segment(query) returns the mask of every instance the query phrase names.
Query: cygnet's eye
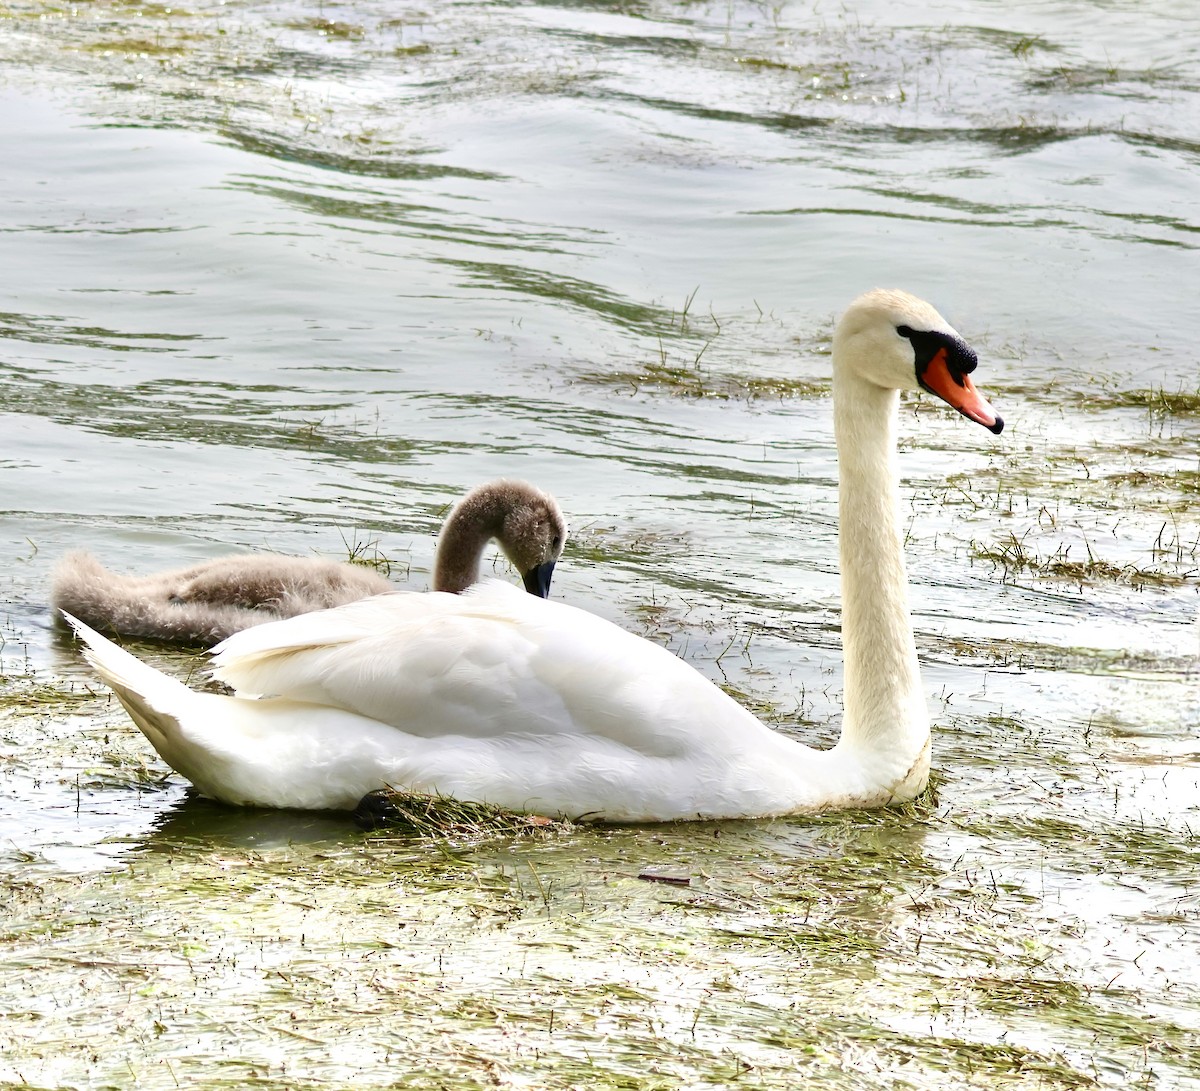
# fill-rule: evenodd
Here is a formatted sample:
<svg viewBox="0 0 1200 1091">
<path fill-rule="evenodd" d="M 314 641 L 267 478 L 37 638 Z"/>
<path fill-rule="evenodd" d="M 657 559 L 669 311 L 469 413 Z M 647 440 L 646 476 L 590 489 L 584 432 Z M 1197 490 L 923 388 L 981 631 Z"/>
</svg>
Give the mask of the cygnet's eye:
<svg viewBox="0 0 1200 1091">
<path fill-rule="evenodd" d="M 552 539 L 551 544 L 553 552 L 558 552 L 561 546 L 561 538 L 559 535 L 555 535 Z"/>
</svg>

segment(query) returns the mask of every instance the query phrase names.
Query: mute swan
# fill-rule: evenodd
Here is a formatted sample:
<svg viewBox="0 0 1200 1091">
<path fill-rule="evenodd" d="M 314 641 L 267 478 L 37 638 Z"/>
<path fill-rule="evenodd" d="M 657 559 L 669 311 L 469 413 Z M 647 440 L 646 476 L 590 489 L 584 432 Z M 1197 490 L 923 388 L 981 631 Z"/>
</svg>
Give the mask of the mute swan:
<svg viewBox="0 0 1200 1091">
<path fill-rule="evenodd" d="M 142 576 L 125 576 L 107 570 L 86 551 L 67 553 L 54 572 L 51 597 L 55 607 L 95 627 L 127 635 L 172 641 L 213 644 L 250 626 L 328 608 L 397 589 L 382 575 L 361 566 L 322 559 L 255 554 L 225 556 L 183 569 Z M 566 520 L 553 497 L 523 481 L 501 479 L 475 487 L 455 505 L 439 536 L 434 569 L 434 589 L 459 592 L 478 581 L 482 555 L 489 540 L 494 539 L 521 574 L 527 591 L 546 598 L 553 570 L 567 538 Z"/>
<path fill-rule="evenodd" d="M 771 730 L 674 654 L 577 608 L 528 596 L 499 581 L 487 581 L 458 596 L 436 593 L 379 597 L 247 630 L 214 648 L 215 677 L 235 687 L 235 696 L 193 692 L 75 621 L 86 655 L 163 758 L 206 795 L 231 804 L 314 809 L 352 809 L 367 792 L 386 786 L 595 821 L 642 821 L 766 816 L 847 807 L 869 807 L 913 799 L 928 783 L 930 732 L 909 616 L 898 507 L 896 433 L 899 391 L 925 388 L 997 434 L 1004 424 L 970 382 L 976 355 L 932 307 L 904 292 L 875 290 L 855 300 L 838 323 L 833 340 L 834 416 L 840 468 L 840 539 L 845 657 L 845 711 L 840 741 L 830 750 L 818 751 Z"/>
</svg>

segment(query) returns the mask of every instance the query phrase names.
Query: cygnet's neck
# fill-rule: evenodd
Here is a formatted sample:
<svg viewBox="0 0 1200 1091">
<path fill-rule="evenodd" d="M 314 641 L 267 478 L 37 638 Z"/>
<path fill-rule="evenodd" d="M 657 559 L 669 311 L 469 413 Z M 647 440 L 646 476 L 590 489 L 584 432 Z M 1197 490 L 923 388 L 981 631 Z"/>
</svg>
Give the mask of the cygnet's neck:
<svg viewBox="0 0 1200 1091">
<path fill-rule="evenodd" d="M 511 509 L 512 498 L 496 489 L 477 489 L 465 497 L 456 505 L 443 526 L 438 542 L 435 558 L 433 587 L 437 590 L 457 593 L 463 591 L 478 581 L 483 552 L 492 538 L 503 539 L 505 517 Z"/>
<path fill-rule="evenodd" d="M 899 510 L 899 482 L 896 438 L 899 392 L 878 386 L 843 369 L 834 368 L 834 419 L 839 468 L 839 545 L 842 593 L 842 636 L 844 651 L 844 720 L 841 747 L 911 756 L 914 763 L 928 759 L 928 715 L 921 686 L 910 614 Z"/>
</svg>

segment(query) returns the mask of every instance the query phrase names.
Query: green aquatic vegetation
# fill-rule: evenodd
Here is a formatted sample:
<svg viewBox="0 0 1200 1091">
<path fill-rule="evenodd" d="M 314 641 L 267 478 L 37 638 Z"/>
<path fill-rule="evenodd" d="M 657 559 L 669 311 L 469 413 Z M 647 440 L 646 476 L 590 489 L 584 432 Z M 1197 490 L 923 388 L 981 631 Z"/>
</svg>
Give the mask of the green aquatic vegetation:
<svg viewBox="0 0 1200 1091">
<path fill-rule="evenodd" d="M 594 563 L 632 563 L 643 564 L 649 560 L 667 558 L 688 546 L 688 534 L 676 531 L 657 531 L 645 529 L 632 529 L 613 523 L 602 525 L 594 521 L 571 529 L 568 547 L 572 560 Z"/>
<path fill-rule="evenodd" d="M 534 814 L 514 812 L 490 804 L 461 801 L 450 797 L 390 789 L 377 793 L 379 802 L 387 805 L 387 811 L 380 810 L 374 814 L 374 826 L 403 832 L 411 836 L 449 840 L 459 844 L 479 842 L 503 837 L 550 836 L 573 832 L 574 827 L 570 822 L 555 820 Z"/>
<path fill-rule="evenodd" d="M 1153 421 L 1176 417 L 1190 417 L 1200 414 L 1200 390 L 1188 390 L 1181 386 L 1173 390 L 1162 386 L 1146 388 L 1121 388 L 1113 378 L 1104 383 L 1093 380 L 1065 381 L 1057 378 L 1053 383 L 1002 383 L 995 387 L 997 395 L 1015 402 L 1023 401 L 1095 412 L 1113 411 L 1125 409 L 1143 410 Z"/>
<path fill-rule="evenodd" d="M 1182 77 L 1170 68 L 1125 69 L 1113 64 L 1085 64 L 1073 65 L 1058 63 L 1054 67 L 1028 77 L 1026 83 L 1031 90 L 1042 93 L 1059 90 L 1077 92 L 1103 87 L 1113 83 L 1139 85 L 1145 88 L 1168 88 L 1182 85 L 1189 88 L 1193 86 L 1187 76 Z"/>
<path fill-rule="evenodd" d="M 935 768 L 931 772 L 926 790 L 908 802 L 886 808 L 851 812 L 838 812 L 822 815 L 805 816 L 804 824 L 819 828 L 826 827 L 839 831 L 843 840 L 859 842 L 865 839 L 870 844 L 878 846 L 893 860 L 899 851 L 900 839 L 892 836 L 898 828 L 896 824 L 901 820 L 907 824 L 903 827 L 906 831 L 933 820 L 939 808 L 939 791 L 944 782 L 942 774 Z"/>
<path fill-rule="evenodd" d="M 76 780 L 76 786 L 81 791 L 90 792 L 142 790 L 152 791 L 161 789 L 170 782 L 174 774 L 160 765 L 147 765 L 144 758 L 132 753 L 105 755 L 109 768 L 92 768 L 84 771 Z"/>
<path fill-rule="evenodd" d="M 1123 585 L 1137 590 L 1185 588 L 1200 576 L 1200 527 L 1196 521 L 1200 471 L 1178 467 L 1179 443 L 1151 445 L 1144 450 L 1075 450 L 1052 459 L 1031 459 L 1023 468 L 1005 459 L 915 490 L 914 504 L 922 513 L 949 508 L 967 509 L 956 520 L 957 528 L 978 534 L 985 524 L 992 537 L 968 537 L 961 546 L 974 563 L 988 564 L 1006 582 L 1034 580 L 1080 592 L 1089 587 Z M 995 515 L 1003 518 L 998 536 Z"/>
<path fill-rule="evenodd" d="M 1059 862 L 1055 865 L 1064 870 L 1109 877 L 1119 881 L 1140 880 L 1169 888 L 1190 890 L 1200 872 L 1200 847 L 1186 830 L 1176 830 L 1163 825 L 1113 821 L 1097 821 L 1094 816 L 1074 813 L 1060 807 L 1057 811 L 1031 814 L 1017 812 L 955 817 L 955 825 L 983 836 L 1012 843 L 1032 843 Z"/>
<path fill-rule="evenodd" d="M 94 326 L 79 326 L 57 315 L 31 315 L 11 313 L 0 313 L 0 335 L 31 343 L 94 348 L 106 348 L 118 352 L 168 352 L 182 343 L 207 341 L 203 334 L 193 334 L 129 332 Z M 6 377 L 16 382 L 34 373 L 13 366 L 6 366 L 4 370 Z"/>
<path fill-rule="evenodd" d="M 796 360 L 830 356 L 831 346 L 827 336 L 818 335 L 800 339 L 788 336 L 771 316 L 758 309 L 757 317 L 719 318 L 712 312 L 693 314 L 697 288 L 690 291 L 679 310 L 662 310 L 660 323 L 652 331 L 656 340 L 656 357 L 626 366 L 580 366 L 572 369 L 570 379 L 583 385 L 609 388 L 619 392 L 724 401 L 782 400 L 828 396 L 832 388 L 826 360 L 818 364 L 817 378 L 794 375 Z M 744 349 L 740 350 L 736 364 L 713 358 L 722 356 L 729 326 L 739 326 L 739 333 L 752 337 L 756 346 L 753 353 L 759 363 L 753 372 L 744 370 Z"/>
<path fill-rule="evenodd" d="M 186 52 L 186 46 L 154 40 L 130 38 L 115 40 L 104 40 L 91 43 L 85 48 L 89 51 L 103 54 L 118 53 L 155 57 L 180 55 Z"/>
<path fill-rule="evenodd" d="M 645 393 L 678 397 L 727 401 L 734 400 L 750 401 L 764 399 L 777 400 L 824 397 L 829 394 L 831 383 L 827 381 L 788 378 L 770 375 L 725 373 L 707 370 L 695 365 L 673 365 L 660 361 L 651 361 L 636 369 L 620 369 L 608 371 L 582 371 L 575 374 L 574 381 L 587 385 L 630 390 L 633 394 Z"/>
<path fill-rule="evenodd" d="M 1084 543 L 1087 559 L 1071 558 L 1071 545 L 1061 546 L 1049 556 L 1041 555 L 1013 532 L 994 544 L 971 541 L 972 556 L 989 562 L 1002 571 L 1001 582 L 1007 582 L 1016 574 L 1026 573 L 1040 579 L 1063 580 L 1080 585 L 1097 582 L 1124 582 L 1137 589 L 1149 586 L 1168 587 L 1181 585 L 1195 578 L 1196 572 L 1192 570 L 1181 572 L 1157 568 L 1146 568 L 1128 564 L 1119 565 L 1096 556 L 1090 545 Z"/>
<path fill-rule="evenodd" d="M 1090 408 L 1132 408 L 1143 409 L 1153 418 L 1200 415 L 1200 391 L 1170 390 L 1161 387 L 1142 390 L 1111 392 L 1096 399 Z"/>
<path fill-rule="evenodd" d="M 42 680 L 32 675 L 12 674 L 5 670 L 0 670 L 0 713 L 11 710 L 19 710 L 43 712 L 67 711 L 93 700 L 95 694 L 81 687 Z"/>
<path fill-rule="evenodd" d="M 362 38 L 365 34 L 365 28 L 361 26 L 315 16 L 304 19 L 288 21 L 285 25 L 293 29 L 312 31 L 323 37 L 344 40 L 353 40 Z"/>
<path fill-rule="evenodd" d="M 192 17 L 194 13 L 187 9 L 179 6 L 139 0 L 125 0 L 110 6 L 124 14 L 133 16 L 137 18 L 162 19 L 171 19 Z"/>
<path fill-rule="evenodd" d="M 278 135 L 222 115 L 214 124 L 222 136 L 247 151 L 267 158 L 299 163 L 358 176 L 420 181 L 433 178 L 496 179 L 494 174 L 425 161 L 420 153 L 423 149 L 396 145 L 378 136 L 373 138 L 374 152 L 364 154 L 359 142 L 360 133 L 344 133 L 328 136 L 327 127 L 306 121 L 305 135 L 322 135 L 320 140 L 298 144 L 294 134 Z M 229 182 L 232 187 L 273 196 L 296 206 L 304 206 L 329 215 L 352 215 L 368 221 L 390 222 L 395 219 L 395 210 L 405 211 L 408 207 L 391 202 L 354 201 L 250 180 Z M 516 247 L 520 243 L 510 238 L 503 242 Z M 456 228 L 451 224 L 446 230 L 453 232 Z"/>
<path fill-rule="evenodd" d="M 1011 916 L 1012 884 L 948 869 L 921 844 L 944 820 L 924 799 L 915 826 L 904 816 L 869 813 L 755 823 L 702 823 L 638 829 L 578 830 L 565 837 L 485 839 L 481 848 L 447 845 L 441 837 L 338 834 L 330 818 L 315 841 L 271 839 L 296 817 L 193 805 L 134 842 L 113 871 L 90 877 L 12 881 L 0 952 L 9 994 L 34 997 L 35 1021 L 10 1025 L 10 1062 L 27 1066 L 48 1052 L 98 1082 L 119 1082 L 126 1061 L 146 1084 L 172 1087 L 168 1063 L 180 1080 L 250 1079 L 266 1087 L 337 1081 L 350 1070 L 361 1084 L 402 1068 L 417 1087 L 436 1047 L 439 1084 L 453 1088 L 487 1086 L 491 1073 L 547 1088 L 721 1086 L 856 1088 L 890 1086 L 1075 1088 L 1096 1082 L 1058 1036 L 1065 1029 L 1084 1050 L 1099 1029 L 1116 1031 L 1095 1045 L 1129 1066 L 1144 1055 L 1181 1073 L 1187 1058 L 1146 1041 L 1135 1021 L 1121 1022 L 1111 994 L 1072 980 L 1059 997 L 1027 967 L 1012 975 L 980 968 L 996 942 L 1014 950 L 1028 942 L 1036 920 Z M 637 881 L 646 870 L 690 876 L 690 887 Z M 243 1027 L 236 1066 L 221 1051 L 233 1025 Z M 946 1012 L 961 1013 L 961 1024 L 942 1025 Z"/>
<path fill-rule="evenodd" d="M 729 680 L 723 680 L 720 684 L 720 688 L 740 705 L 764 723 L 780 725 L 802 729 L 807 726 L 820 726 L 805 718 L 803 714 L 803 705 L 799 710 L 793 707 L 784 707 L 779 703 Z M 735 644 L 748 643 L 748 638 L 736 633 L 730 640 L 728 648 L 733 648 Z M 716 661 L 719 667 L 722 655 L 718 655 Z"/>
<path fill-rule="evenodd" d="M 408 439 L 384 435 L 355 415 L 346 418 L 345 412 L 355 406 L 339 399 L 316 406 L 292 402 L 293 394 L 284 388 L 257 386 L 243 391 L 233 385 L 155 380 L 126 387 L 55 382 L 23 368 L 0 368 L 0 393 L 15 410 L 55 419 L 71 419 L 75 424 L 109 435 L 214 444 L 292 449 L 300 447 L 334 457 L 394 466 L 411 459 L 414 446 Z M 270 415 L 264 415 L 261 394 L 287 396 L 275 404 Z M 311 415 L 316 410 L 325 415 L 315 421 Z"/>
<path fill-rule="evenodd" d="M 1159 671 L 1172 672 L 1186 668 L 1186 662 L 1158 656 L 1146 656 L 1123 650 L 1062 645 L 1012 638 L 979 638 L 942 637 L 935 640 L 926 638 L 918 641 L 922 658 L 933 661 L 972 662 L 1004 668 L 1052 670 L 1093 674 Z"/>
<path fill-rule="evenodd" d="M 923 1061 L 927 1066 L 954 1078 L 970 1080 L 969 1086 L 994 1086 L 994 1080 L 1036 1080 L 1035 1088 L 1074 1088 L 1096 1086 L 1094 1076 L 1071 1065 L 1063 1056 L 1004 1043 L 988 1043 L 950 1038 L 935 1040 L 932 1057 L 927 1059 L 919 1039 L 906 1038 L 894 1044 L 911 1052 L 913 1059 Z"/>
<path fill-rule="evenodd" d="M 866 968 L 871 966 L 885 950 L 892 938 L 874 925 L 840 924 L 790 920 L 778 925 L 752 923 L 739 927 L 714 927 L 714 934 L 728 942 L 740 945 L 767 945 L 784 953 L 801 966 L 808 968 L 835 968 L 853 973 L 856 961 Z"/>
<path fill-rule="evenodd" d="M 1135 1012 L 1136 997 L 1127 990 L 1110 987 L 1092 988 L 1058 977 L 1053 978 L 980 976 L 968 984 L 977 994 L 976 1002 L 985 1010 L 1002 1014 L 1020 1016 L 1036 1010 L 1039 1020 L 1049 1026 L 1116 1043 L 1126 1048 L 1152 1050 L 1155 1054 L 1181 1056 L 1197 1047 L 1198 1033 L 1174 1022 Z"/>
<path fill-rule="evenodd" d="M 1137 469 L 1123 472 L 1109 474 L 1100 479 L 1102 484 L 1109 486 L 1118 486 L 1131 490 L 1144 490 L 1156 493 L 1176 493 L 1189 497 L 1200 492 L 1200 470 L 1190 469 L 1185 470 L 1179 469 L 1158 471 L 1151 469 Z"/>
<path fill-rule="evenodd" d="M 346 562 L 352 564 L 375 570 L 386 576 L 391 577 L 394 571 L 402 580 L 408 580 L 411 575 L 411 561 L 407 560 L 402 562 L 383 553 L 380 548 L 379 538 L 360 538 L 355 530 L 348 535 L 341 531 L 342 540 L 346 550 Z"/>
<path fill-rule="evenodd" d="M 807 86 L 807 98 L 821 97 L 820 92 L 851 90 L 855 85 L 867 82 L 869 76 L 864 72 L 855 73 L 850 62 L 833 63 L 824 65 L 806 64 L 796 64 L 766 57 L 738 56 L 734 60 L 738 66 L 770 73 L 782 72 L 798 76 Z M 877 78 L 871 82 L 878 82 Z"/>
<path fill-rule="evenodd" d="M 752 69 L 762 69 L 795 72 L 804 72 L 799 66 L 768 58 L 748 56 L 740 56 L 736 58 L 736 63 Z"/>
<path fill-rule="evenodd" d="M 68 715 L 85 708 L 94 702 L 100 687 L 93 688 L 89 685 L 48 676 L 31 662 L 28 657 L 12 653 L 23 644 L 23 637 L 5 625 L 0 630 L 0 713 L 52 715 Z"/>
<path fill-rule="evenodd" d="M 1063 47 L 1040 35 L 1000 29 L 992 26 L 961 28 L 961 34 L 993 48 L 1002 55 L 1001 51 L 1023 59 L 1027 58 L 1033 52 L 1062 52 Z"/>
<path fill-rule="evenodd" d="M 621 327 L 632 331 L 653 332 L 670 328 L 674 312 L 620 295 L 606 286 L 579 278 L 549 273 L 516 263 L 446 258 L 439 258 L 439 263 L 458 269 L 474 287 L 488 291 L 508 291 L 603 317 Z M 503 249 L 510 249 L 505 241 Z"/>
<path fill-rule="evenodd" d="M 652 589 L 650 598 L 636 601 L 630 607 L 631 617 L 639 634 L 647 639 L 668 647 L 682 639 L 686 649 L 691 635 L 711 635 L 714 630 L 713 623 L 692 617 L 690 609 L 676 597 L 661 594 L 656 589 Z"/>
</svg>

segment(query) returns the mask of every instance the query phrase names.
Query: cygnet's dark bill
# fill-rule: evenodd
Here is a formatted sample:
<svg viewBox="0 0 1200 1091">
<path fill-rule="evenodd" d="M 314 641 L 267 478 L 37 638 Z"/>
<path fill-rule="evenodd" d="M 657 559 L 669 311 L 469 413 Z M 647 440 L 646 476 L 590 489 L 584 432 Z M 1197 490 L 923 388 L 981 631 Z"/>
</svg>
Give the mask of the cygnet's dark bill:
<svg viewBox="0 0 1200 1091">
<path fill-rule="evenodd" d="M 549 598 L 552 576 L 556 561 L 548 561 L 524 573 L 522 577 L 525 590 L 530 593 L 542 598 Z"/>
</svg>

